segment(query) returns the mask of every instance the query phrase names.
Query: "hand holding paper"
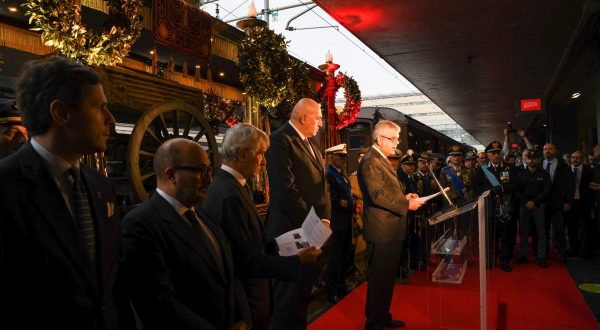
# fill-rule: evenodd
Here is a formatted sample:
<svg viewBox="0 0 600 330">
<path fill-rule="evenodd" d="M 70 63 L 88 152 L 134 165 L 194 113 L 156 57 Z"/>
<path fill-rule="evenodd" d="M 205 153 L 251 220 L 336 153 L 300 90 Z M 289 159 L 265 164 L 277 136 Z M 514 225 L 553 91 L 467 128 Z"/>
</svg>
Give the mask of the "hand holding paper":
<svg viewBox="0 0 600 330">
<path fill-rule="evenodd" d="M 302 225 L 302 227 L 285 233 L 275 238 L 275 240 L 279 248 L 279 254 L 282 256 L 286 256 L 297 255 L 302 250 L 312 246 L 319 250 L 332 233 L 332 232 L 321 220 L 317 215 L 313 207 L 312 206 L 310 211 Z"/>
<path fill-rule="evenodd" d="M 441 191 L 427 196 L 426 196 L 415 199 L 415 200 L 419 201 L 426 202 L 431 199 L 436 197 L 441 194 Z M 443 189 L 447 192 L 447 191 L 451 188 L 447 187 Z"/>
</svg>

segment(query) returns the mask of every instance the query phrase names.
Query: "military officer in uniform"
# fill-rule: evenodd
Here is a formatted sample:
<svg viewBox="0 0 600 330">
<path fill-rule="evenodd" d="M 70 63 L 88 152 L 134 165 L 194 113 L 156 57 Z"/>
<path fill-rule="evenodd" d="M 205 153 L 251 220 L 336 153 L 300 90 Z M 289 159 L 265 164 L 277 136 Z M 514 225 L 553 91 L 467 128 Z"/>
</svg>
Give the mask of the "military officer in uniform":
<svg viewBox="0 0 600 330">
<path fill-rule="evenodd" d="M 472 169 L 476 169 L 475 168 L 477 164 L 477 155 L 472 151 L 468 151 L 465 156 L 465 158 L 464 163 L 465 167 Z"/>
<path fill-rule="evenodd" d="M 440 184 L 444 187 L 449 187 L 448 196 L 455 205 L 459 204 L 474 197 L 473 180 L 474 182 L 474 170 L 470 168 L 465 167 L 463 163 L 463 153 L 459 145 L 452 145 L 449 150 L 450 164 L 449 166 L 443 168 L 440 174 Z"/>
<path fill-rule="evenodd" d="M 502 162 L 502 144 L 498 141 L 492 141 L 485 149 L 489 162 L 477 168 L 475 174 L 475 191 L 478 196 L 485 191 L 490 190 L 492 203 L 491 214 L 487 214 L 487 252 L 488 268 L 491 268 L 494 263 L 496 257 L 495 252 L 498 246 L 502 246 L 499 255 L 502 269 L 506 272 L 512 272 L 509 262 L 514 246 L 509 236 L 512 231 L 511 228 L 516 226 L 516 220 L 510 216 L 513 193 L 518 189 L 518 185 L 514 167 Z"/>
<path fill-rule="evenodd" d="M 326 169 L 326 177 L 330 188 L 331 210 L 331 225 L 332 233 L 329 245 L 327 272 L 327 287 L 328 299 L 335 303 L 342 297 L 348 293 L 345 284 L 345 278 L 348 270 L 352 262 L 351 254 L 352 224 L 352 218 L 355 205 L 352 195 L 352 190 L 346 172 L 347 151 L 346 144 L 340 144 L 325 150 L 329 165 Z"/>
</svg>

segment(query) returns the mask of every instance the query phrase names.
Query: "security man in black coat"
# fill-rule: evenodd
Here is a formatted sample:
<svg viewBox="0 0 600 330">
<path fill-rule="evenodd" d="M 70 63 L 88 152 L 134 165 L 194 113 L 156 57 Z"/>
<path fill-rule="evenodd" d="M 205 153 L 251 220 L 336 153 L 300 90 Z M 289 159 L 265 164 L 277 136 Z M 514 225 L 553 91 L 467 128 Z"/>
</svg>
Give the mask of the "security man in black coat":
<svg viewBox="0 0 600 330">
<path fill-rule="evenodd" d="M 547 238 L 544 225 L 545 219 L 545 203 L 550 193 L 551 187 L 550 177 L 540 166 L 542 155 L 541 150 L 537 149 L 532 149 L 528 152 L 528 156 L 524 159 L 526 166 L 517 171 L 517 176 L 520 188 L 515 193 L 518 200 L 520 219 L 519 227 L 520 241 L 518 252 L 518 256 L 514 261 L 515 264 L 523 263 L 527 262 L 526 255 L 528 244 L 528 236 L 532 228 L 531 221 L 533 221 L 538 238 L 538 256 L 537 261 L 539 266 L 543 268 L 547 267 L 546 259 L 547 255 L 546 244 L 547 246 Z"/>
<path fill-rule="evenodd" d="M 475 175 L 475 184 L 476 196 L 490 189 L 493 206 L 491 209 L 492 214 L 487 214 L 487 255 L 488 269 L 493 266 L 495 259 L 495 252 L 499 244 L 501 245 L 500 258 L 502 269 L 507 272 L 512 272 L 509 262 L 514 246 L 509 236 L 512 227 L 516 225 L 516 219 L 512 219 L 510 215 L 511 201 L 513 197 L 513 193 L 517 190 L 518 185 L 514 167 L 508 164 L 502 163 L 502 144 L 498 141 L 492 141 L 485 149 L 489 162 L 477 168 Z"/>
</svg>

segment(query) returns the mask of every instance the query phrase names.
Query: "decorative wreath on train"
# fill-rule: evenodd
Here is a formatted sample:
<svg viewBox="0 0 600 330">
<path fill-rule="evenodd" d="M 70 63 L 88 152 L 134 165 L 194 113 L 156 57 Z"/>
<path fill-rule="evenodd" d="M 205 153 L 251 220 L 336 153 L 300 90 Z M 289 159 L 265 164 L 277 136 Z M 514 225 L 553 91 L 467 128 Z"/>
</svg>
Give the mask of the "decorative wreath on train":
<svg viewBox="0 0 600 330">
<path fill-rule="evenodd" d="M 339 88 L 344 88 L 344 95 L 346 102 L 343 109 L 340 113 L 336 112 L 334 124 L 335 129 L 339 130 L 355 122 L 356 119 L 360 111 L 362 101 L 361 97 L 361 93 L 357 83 L 352 77 L 341 72 L 334 78 L 327 76 L 317 93 L 316 99 L 323 105 L 320 107 L 324 110 L 328 108 L 326 93 L 328 84 L 331 79 L 335 79 L 335 90 L 336 94 Z"/>
<path fill-rule="evenodd" d="M 142 26 L 142 0 L 106 0 L 108 11 L 108 19 L 101 31 L 98 33 L 77 22 L 81 16 L 81 6 L 73 4 L 73 0 L 28 0 L 23 6 L 27 8 L 25 15 L 30 16 L 29 23 L 35 25 L 31 30 L 42 32 L 41 36 L 43 43 L 47 46 L 53 47 L 68 58 L 79 60 L 90 65 L 110 65 L 121 63 L 128 54 L 132 45 L 140 37 Z"/>
</svg>

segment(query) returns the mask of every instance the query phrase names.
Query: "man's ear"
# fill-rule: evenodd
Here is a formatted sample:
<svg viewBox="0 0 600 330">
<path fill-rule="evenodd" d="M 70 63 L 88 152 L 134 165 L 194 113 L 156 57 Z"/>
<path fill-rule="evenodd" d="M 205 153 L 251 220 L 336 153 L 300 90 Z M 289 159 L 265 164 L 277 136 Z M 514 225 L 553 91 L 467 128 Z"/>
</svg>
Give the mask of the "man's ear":
<svg viewBox="0 0 600 330">
<path fill-rule="evenodd" d="M 71 115 L 71 108 L 65 104 L 62 100 L 55 99 L 51 103 L 49 107 L 49 112 L 52 119 L 54 123 L 61 126 L 65 126 L 69 120 Z"/>
<path fill-rule="evenodd" d="M 175 169 L 171 167 L 167 167 L 164 171 L 164 174 L 167 179 L 170 183 L 174 184 L 176 183 L 175 170 Z"/>
</svg>

